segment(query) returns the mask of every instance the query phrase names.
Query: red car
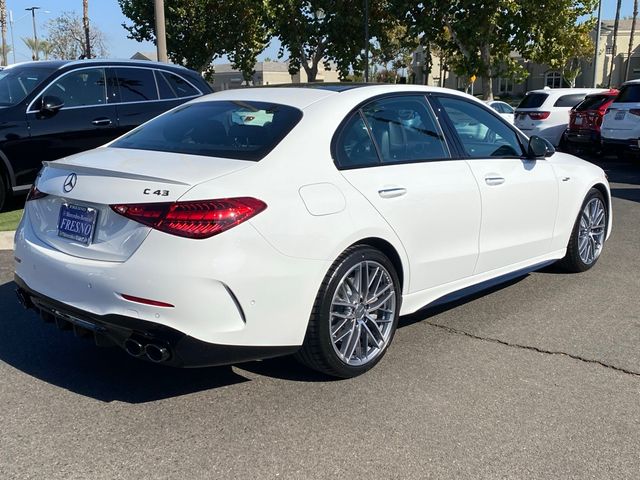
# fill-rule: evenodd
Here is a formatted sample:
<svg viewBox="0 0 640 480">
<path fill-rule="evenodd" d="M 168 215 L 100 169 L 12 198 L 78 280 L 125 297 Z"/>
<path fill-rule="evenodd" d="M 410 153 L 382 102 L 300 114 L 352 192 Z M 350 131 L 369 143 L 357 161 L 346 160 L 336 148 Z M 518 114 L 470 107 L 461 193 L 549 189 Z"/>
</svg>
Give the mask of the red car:
<svg viewBox="0 0 640 480">
<path fill-rule="evenodd" d="M 568 128 L 565 132 L 564 137 L 564 144 L 568 150 L 600 149 L 600 131 L 604 115 L 608 108 L 620 92 L 614 88 L 608 91 L 588 95 L 584 100 L 573 108 L 570 112 L 570 119 Z"/>
</svg>

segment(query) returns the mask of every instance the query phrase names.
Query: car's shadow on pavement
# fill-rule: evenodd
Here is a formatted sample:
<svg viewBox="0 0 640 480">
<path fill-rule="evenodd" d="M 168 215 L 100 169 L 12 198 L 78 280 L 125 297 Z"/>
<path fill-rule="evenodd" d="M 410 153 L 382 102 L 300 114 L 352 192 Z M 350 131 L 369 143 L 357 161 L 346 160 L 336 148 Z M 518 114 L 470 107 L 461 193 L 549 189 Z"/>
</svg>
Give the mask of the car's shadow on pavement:
<svg viewBox="0 0 640 480">
<path fill-rule="evenodd" d="M 623 199 L 640 203 L 640 188 L 612 188 L 611 193 L 613 197 Z"/>
<path fill-rule="evenodd" d="M 249 379 L 235 373 L 230 367 L 215 367 L 199 369 L 179 369 L 157 365 L 134 359 L 118 348 L 102 348 L 95 346 L 92 340 L 77 338 L 69 331 L 60 331 L 51 323 L 45 323 L 32 311 L 25 311 L 18 303 L 15 297 L 15 284 L 11 282 L 0 286 L 0 361 L 40 380 L 82 395 L 102 401 L 120 401 L 130 403 L 143 403 L 241 383 Z"/>
</svg>

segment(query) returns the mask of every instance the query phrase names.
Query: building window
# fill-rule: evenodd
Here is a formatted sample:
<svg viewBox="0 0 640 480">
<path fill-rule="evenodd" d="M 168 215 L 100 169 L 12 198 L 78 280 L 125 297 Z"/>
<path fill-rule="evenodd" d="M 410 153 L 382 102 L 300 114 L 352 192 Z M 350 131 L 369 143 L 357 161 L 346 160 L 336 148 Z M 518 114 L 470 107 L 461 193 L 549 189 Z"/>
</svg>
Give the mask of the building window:
<svg viewBox="0 0 640 480">
<path fill-rule="evenodd" d="M 498 93 L 509 93 L 513 91 L 513 80 L 508 78 L 499 78 L 498 81 Z"/>
<path fill-rule="evenodd" d="M 552 88 L 562 88 L 562 76 L 560 72 L 556 71 L 548 71 L 545 75 L 545 86 Z"/>
<path fill-rule="evenodd" d="M 611 45 L 607 45 L 605 50 L 605 54 L 608 55 L 612 55 L 613 53 L 613 46 Z"/>
</svg>

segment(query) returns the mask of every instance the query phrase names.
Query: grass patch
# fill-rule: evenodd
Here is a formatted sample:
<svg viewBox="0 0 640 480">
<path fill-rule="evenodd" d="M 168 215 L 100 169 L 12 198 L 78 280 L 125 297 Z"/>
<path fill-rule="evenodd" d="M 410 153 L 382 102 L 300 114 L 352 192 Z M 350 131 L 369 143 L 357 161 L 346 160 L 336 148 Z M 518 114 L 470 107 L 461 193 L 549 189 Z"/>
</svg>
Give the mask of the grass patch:
<svg viewBox="0 0 640 480">
<path fill-rule="evenodd" d="M 22 216 L 23 210 L 19 209 L 20 210 L 16 210 L 5 212 L 0 213 L 0 231 L 11 231 L 16 229 L 19 222 Z"/>
</svg>

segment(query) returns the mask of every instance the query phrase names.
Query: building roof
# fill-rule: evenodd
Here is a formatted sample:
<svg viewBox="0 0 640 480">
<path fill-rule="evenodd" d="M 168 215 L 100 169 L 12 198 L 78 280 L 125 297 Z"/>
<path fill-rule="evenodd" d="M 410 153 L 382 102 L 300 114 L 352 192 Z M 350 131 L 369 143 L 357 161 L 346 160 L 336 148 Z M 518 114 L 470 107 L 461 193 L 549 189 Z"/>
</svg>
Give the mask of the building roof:
<svg viewBox="0 0 640 480">
<path fill-rule="evenodd" d="M 157 51 L 152 51 L 142 52 L 138 51 L 133 54 L 130 58 L 134 60 L 142 60 L 157 61 L 158 59 L 157 55 Z"/>
<path fill-rule="evenodd" d="M 631 19 L 620 19 L 619 22 L 618 32 L 625 31 L 631 31 L 633 20 Z M 613 32 L 614 30 L 615 20 L 602 20 L 601 25 L 603 30 L 609 31 Z M 638 22 L 636 26 L 640 30 L 640 22 Z"/>
</svg>

